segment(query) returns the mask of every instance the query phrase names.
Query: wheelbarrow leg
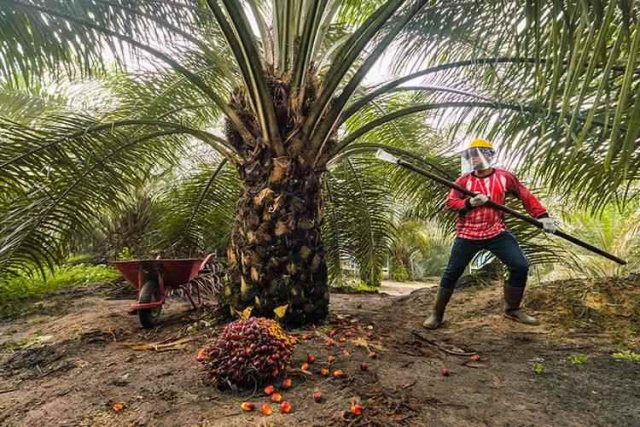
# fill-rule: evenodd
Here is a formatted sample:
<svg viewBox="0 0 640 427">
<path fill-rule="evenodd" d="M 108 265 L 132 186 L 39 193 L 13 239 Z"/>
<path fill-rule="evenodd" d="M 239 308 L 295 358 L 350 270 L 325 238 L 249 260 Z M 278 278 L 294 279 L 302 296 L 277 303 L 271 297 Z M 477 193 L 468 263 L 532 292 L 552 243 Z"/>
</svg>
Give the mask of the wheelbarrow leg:
<svg viewBox="0 0 640 427">
<path fill-rule="evenodd" d="M 191 296 L 188 285 L 186 286 L 183 287 L 183 288 L 188 299 L 192 305 L 195 311 L 198 308 L 194 302 Z"/>
<path fill-rule="evenodd" d="M 198 303 L 199 307 L 202 307 L 203 303 L 201 291 L 199 282 L 195 284 L 196 291 L 198 298 Z"/>
<path fill-rule="evenodd" d="M 142 264 L 138 264 L 138 277 L 136 289 L 137 290 L 136 295 L 136 303 L 138 303 L 140 299 L 140 293 L 142 288 L 144 284 L 144 276 L 142 266 Z M 131 315 L 135 315 L 138 314 L 138 310 L 135 308 L 130 306 L 127 310 L 127 314 Z"/>
</svg>

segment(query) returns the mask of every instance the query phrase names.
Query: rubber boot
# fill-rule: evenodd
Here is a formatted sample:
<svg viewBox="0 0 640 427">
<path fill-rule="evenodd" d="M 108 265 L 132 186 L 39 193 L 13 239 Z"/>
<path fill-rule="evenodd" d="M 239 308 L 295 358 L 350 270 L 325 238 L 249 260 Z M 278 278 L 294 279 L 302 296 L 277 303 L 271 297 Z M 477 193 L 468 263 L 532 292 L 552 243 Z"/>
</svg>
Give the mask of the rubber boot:
<svg viewBox="0 0 640 427">
<path fill-rule="evenodd" d="M 430 329 L 436 329 L 441 326 L 443 320 L 445 309 L 453 293 L 453 289 L 443 288 L 445 287 L 439 287 L 437 294 L 434 308 L 432 314 L 427 318 L 423 324 L 423 327 Z"/>
<path fill-rule="evenodd" d="M 523 296 L 525 287 L 516 287 L 505 285 L 504 288 L 504 296 L 506 305 L 505 310 L 505 317 L 512 320 L 528 325 L 540 325 L 537 319 L 524 313 L 520 308 L 520 306 Z"/>
</svg>

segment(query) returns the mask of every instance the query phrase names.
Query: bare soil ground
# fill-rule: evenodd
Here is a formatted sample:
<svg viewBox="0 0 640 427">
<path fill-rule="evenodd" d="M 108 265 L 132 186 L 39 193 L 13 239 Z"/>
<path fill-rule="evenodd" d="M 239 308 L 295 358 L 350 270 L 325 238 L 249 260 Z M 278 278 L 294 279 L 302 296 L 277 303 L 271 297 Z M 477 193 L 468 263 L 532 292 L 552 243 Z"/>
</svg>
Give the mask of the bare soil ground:
<svg viewBox="0 0 640 427">
<path fill-rule="evenodd" d="M 136 317 L 125 314 L 129 301 L 102 297 L 97 286 L 58 294 L 42 302 L 36 313 L 0 324 L 0 426 L 337 426 L 358 425 L 391 426 L 640 426 L 640 363 L 613 359 L 612 353 L 623 350 L 639 351 L 640 321 L 640 282 L 628 281 L 554 283 L 530 290 L 528 301 L 544 324 L 533 329 L 502 318 L 502 295 L 500 287 L 460 289 L 452 299 L 443 329 L 424 331 L 420 326 L 432 304 L 436 289 L 420 289 L 407 296 L 332 294 L 330 319 L 315 328 L 290 331 L 300 339 L 292 361 L 293 389 L 282 392 L 293 407 L 292 414 L 280 414 L 275 403 L 273 416 L 240 411 L 241 402 L 250 401 L 259 406 L 268 401 L 261 390 L 222 392 L 204 384 L 195 356 L 199 348 L 223 327 L 180 301 L 165 305 L 164 326 L 151 330 L 140 329 Z M 365 409 L 362 417 L 355 419 L 345 414 L 355 397 Z M 344 370 L 345 379 L 325 378 L 318 374 L 322 367 Z M 328 347 L 325 340 L 332 329 L 337 338 L 352 334 L 345 342 Z M 317 358 L 306 373 L 298 369 L 310 353 Z M 578 353 L 589 356 L 585 363 L 574 363 L 568 359 Z M 326 399 L 320 404 L 312 401 L 313 390 L 320 390 Z M 360 363 L 367 362 L 370 370 L 361 372 Z M 476 353 L 480 360 L 472 361 L 467 353 Z M 330 354 L 337 358 L 331 365 L 326 360 Z M 450 370 L 450 376 L 441 375 L 442 367 Z M 124 405 L 121 411 L 113 410 L 116 403 Z"/>
</svg>

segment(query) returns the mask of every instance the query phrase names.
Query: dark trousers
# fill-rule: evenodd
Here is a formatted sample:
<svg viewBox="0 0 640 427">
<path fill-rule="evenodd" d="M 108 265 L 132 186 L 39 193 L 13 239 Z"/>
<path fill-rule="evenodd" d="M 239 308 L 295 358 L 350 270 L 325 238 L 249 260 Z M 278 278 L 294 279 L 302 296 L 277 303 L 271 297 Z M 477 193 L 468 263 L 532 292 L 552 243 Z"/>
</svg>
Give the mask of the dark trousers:
<svg viewBox="0 0 640 427">
<path fill-rule="evenodd" d="M 454 289 L 457 282 L 467 266 L 476 254 L 481 250 L 488 250 L 504 263 L 508 268 L 510 275 L 508 282 L 508 286 L 519 287 L 525 287 L 527 279 L 529 265 L 515 237 L 510 232 L 502 232 L 502 233 L 490 239 L 478 240 L 473 240 L 461 238 L 456 238 L 452 247 L 450 259 L 441 280 L 440 286 L 449 289 Z"/>
</svg>

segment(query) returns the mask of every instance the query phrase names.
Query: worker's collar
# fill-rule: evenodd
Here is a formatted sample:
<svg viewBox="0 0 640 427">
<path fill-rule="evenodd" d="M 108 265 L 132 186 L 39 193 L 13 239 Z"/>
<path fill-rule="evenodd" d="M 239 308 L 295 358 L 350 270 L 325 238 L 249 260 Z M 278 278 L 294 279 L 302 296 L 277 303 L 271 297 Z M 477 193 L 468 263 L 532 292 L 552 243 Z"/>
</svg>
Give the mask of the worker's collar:
<svg viewBox="0 0 640 427">
<path fill-rule="evenodd" d="M 494 174 L 496 170 L 495 168 L 491 168 L 491 172 L 489 174 L 481 176 L 480 177 L 475 170 L 474 172 L 473 170 L 472 175 L 478 178 L 485 178 L 489 177 Z"/>
</svg>

